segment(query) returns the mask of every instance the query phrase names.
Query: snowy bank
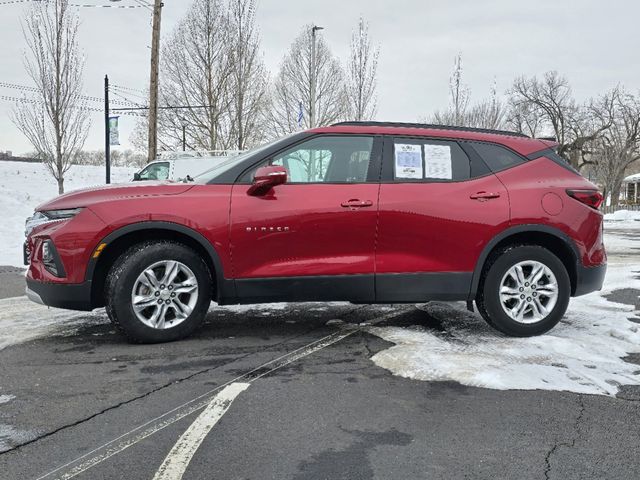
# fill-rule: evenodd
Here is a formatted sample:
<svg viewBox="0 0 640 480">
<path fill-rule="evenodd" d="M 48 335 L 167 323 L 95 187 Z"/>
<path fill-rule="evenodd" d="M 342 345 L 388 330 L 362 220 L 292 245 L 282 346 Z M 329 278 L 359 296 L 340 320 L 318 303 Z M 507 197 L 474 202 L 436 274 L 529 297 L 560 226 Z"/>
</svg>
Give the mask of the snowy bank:
<svg viewBox="0 0 640 480">
<path fill-rule="evenodd" d="M 0 209 L 4 220 L 0 224 L 0 265 L 22 266 L 22 245 L 24 241 L 24 227 L 25 219 L 32 214 L 36 206 L 48 200 L 57 196 L 57 183 L 43 164 L 35 163 L 0 161 Z M 104 167 L 94 166 L 74 166 L 66 173 L 65 186 L 65 191 L 69 192 L 76 189 L 105 184 L 105 172 Z M 136 168 L 112 167 L 112 183 L 127 182 L 132 178 Z"/>
<path fill-rule="evenodd" d="M 640 221 L 640 211 L 618 210 L 618 211 L 604 215 L 604 220 L 608 222 L 609 221 Z"/>
</svg>

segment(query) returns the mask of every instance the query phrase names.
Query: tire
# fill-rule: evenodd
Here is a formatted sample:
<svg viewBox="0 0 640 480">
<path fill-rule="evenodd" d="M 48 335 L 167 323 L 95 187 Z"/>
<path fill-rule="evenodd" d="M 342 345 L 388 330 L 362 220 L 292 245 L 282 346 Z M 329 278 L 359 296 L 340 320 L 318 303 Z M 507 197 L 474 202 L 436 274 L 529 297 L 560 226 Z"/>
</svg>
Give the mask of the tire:
<svg viewBox="0 0 640 480">
<path fill-rule="evenodd" d="M 105 284 L 105 301 L 107 314 L 116 327 L 125 334 L 130 341 L 136 343 L 155 343 L 172 341 L 185 338 L 201 325 L 211 302 L 212 286 L 210 271 L 204 261 L 196 252 L 180 243 L 169 241 L 145 241 L 130 248 L 117 259 L 108 274 Z M 162 280 L 172 280 L 164 285 Z"/>
<path fill-rule="evenodd" d="M 485 267 L 476 298 L 476 304 L 480 313 L 487 323 L 504 334 L 516 337 L 525 337 L 543 334 L 551 329 L 560 321 L 568 306 L 571 293 L 571 283 L 566 269 L 561 260 L 544 247 L 531 245 L 519 245 L 509 247 L 492 256 Z M 526 281 L 539 277 L 535 283 Z M 541 274 L 538 265 L 544 266 Z"/>
</svg>

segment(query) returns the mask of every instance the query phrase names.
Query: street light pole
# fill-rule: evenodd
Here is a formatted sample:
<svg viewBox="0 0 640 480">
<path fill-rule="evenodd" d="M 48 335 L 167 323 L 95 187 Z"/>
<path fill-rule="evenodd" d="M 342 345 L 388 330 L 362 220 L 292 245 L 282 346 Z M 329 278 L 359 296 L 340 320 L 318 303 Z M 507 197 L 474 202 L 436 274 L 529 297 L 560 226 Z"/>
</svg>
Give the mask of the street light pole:
<svg viewBox="0 0 640 480">
<path fill-rule="evenodd" d="M 104 80 L 104 97 L 105 109 L 104 113 L 105 129 L 105 177 L 106 184 L 110 184 L 111 177 L 110 172 L 111 168 L 110 161 L 110 132 L 109 109 L 109 80 L 107 75 L 105 75 Z"/>
<path fill-rule="evenodd" d="M 157 124 L 158 102 L 158 82 L 160 34 L 161 18 L 161 12 L 163 4 L 161 0 L 154 0 L 152 30 L 151 61 L 150 76 L 149 111 L 148 140 L 148 162 L 155 160 L 157 153 Z"/>
<path fill-rule="evenodd" d="M 185 151 L 186 151 L 186 123 L 184 118 L 182 118 L 182 150 Z"/>
<path fill-rule="evenodd" d="M 310 66 L 311 70 L 310 75 L 310 97 L 309 120 L 309 128 L 313 128 L 316 127 L 316 80 L 316 32 L 323 29 L 325 27 L 316 26 L 314 25 L 311 30 L 311 39 L 312 43 L 311 48 L 311 57 Z"/>
</svg>

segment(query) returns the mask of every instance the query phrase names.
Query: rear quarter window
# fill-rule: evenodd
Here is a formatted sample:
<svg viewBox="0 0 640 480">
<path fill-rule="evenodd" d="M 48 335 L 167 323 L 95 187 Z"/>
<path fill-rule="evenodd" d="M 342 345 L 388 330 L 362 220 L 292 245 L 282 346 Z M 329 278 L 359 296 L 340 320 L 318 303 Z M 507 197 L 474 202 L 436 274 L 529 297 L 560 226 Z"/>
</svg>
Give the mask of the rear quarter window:
<svg viewBox="0 0 640 480">
<path fill-rule="evenodd" d="M 501 171 L 526 162 L 524 158 L 518 155 L 505 147 L 493 144 L 478 143 L 472 142 L 471 146 L 493 172 Z"/>
</svg>

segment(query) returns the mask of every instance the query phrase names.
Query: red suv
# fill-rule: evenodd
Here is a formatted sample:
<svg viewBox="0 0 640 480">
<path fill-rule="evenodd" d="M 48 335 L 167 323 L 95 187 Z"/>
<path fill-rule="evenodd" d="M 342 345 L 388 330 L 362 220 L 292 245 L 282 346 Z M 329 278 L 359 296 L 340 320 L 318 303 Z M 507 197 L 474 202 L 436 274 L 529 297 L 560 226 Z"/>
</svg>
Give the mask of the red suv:
<svg viewBox="0 0 640 480">
<path fill-rule="evenodd" d="M 355 303 L 395 303 L 437 300 L 474 302 L 487 322 L 505 334 L 516 336 L 540 335 L 556 325 L 567 309 L 569 298 L 601 289 L 607 267 L 602 235 L 601 193 L 553 152 L 555 143 L 510 132 L 413 124 L 347 122 L 294 134 L 225 161 L 189 182 L 140 182 L 74 191 L 39 206 L 26 225 L 27 295 L 34 301 L 56 307 L 83 310 L 104 306 L 111 320 L 134 342 L 170 341 L 190 334 L 202 322 L 212 300 L 224 304 L 288 301 L 349 301 Z"/>
</svg>

